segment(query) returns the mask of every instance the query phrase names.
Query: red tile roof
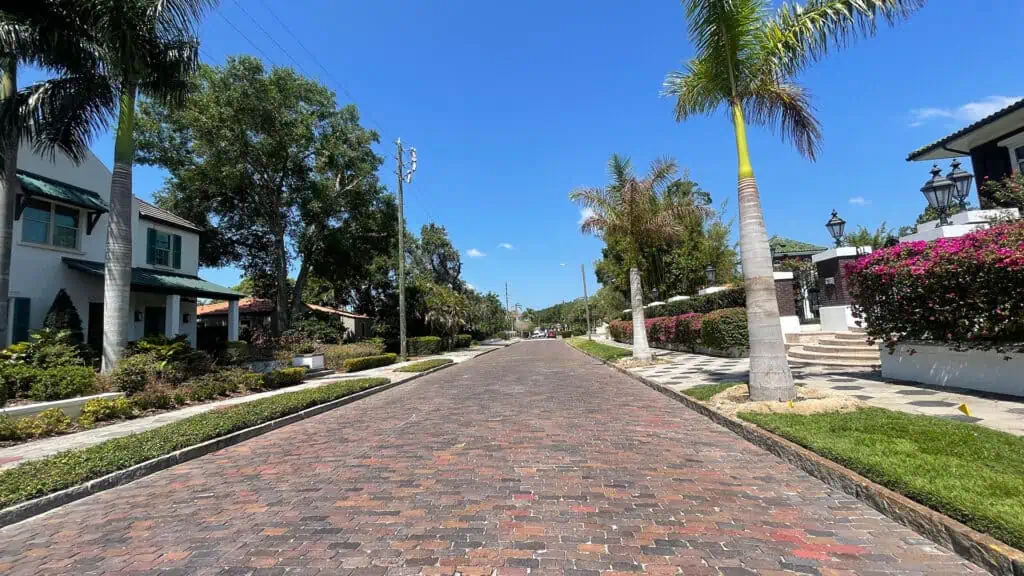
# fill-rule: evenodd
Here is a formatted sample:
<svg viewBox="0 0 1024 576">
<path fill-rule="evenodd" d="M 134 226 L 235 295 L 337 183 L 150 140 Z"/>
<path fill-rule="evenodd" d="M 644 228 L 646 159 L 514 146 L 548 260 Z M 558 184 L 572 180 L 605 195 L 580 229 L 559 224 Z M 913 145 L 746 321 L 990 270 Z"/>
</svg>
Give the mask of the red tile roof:
<svg viewBox="0 0 1024 576">
<path fill-rule="evenodd" d="M 269 299 L 254 298 L 239 299 L 239 314 L 266 313 L 272 312 L 275 308 L 275 304 Z M 200 317 L 205 316 L 228 314 L 228 302 L 223 301 L 197 307 L 196 315 Z M 352 318 L 369 318 L 367 316 L 333 308 L 312 304 L 306 304 L 307 309 L 329 314 Z"/>
</svg>

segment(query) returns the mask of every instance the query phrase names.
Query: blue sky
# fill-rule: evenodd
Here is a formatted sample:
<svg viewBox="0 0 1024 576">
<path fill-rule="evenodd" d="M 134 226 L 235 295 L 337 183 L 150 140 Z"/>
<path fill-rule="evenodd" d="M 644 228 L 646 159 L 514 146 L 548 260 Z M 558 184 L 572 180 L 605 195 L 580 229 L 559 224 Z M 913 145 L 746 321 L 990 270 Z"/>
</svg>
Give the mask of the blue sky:
<svg viewBox="0 0 1024 576">
<path fill-rule="evenodd" d="M 463 277 L 479 290 L 502 292 L 509 281 L 511 301 L 536 308 L 581 295 L 579 263 L 587 264 L 590 292 L 597 289 L 591 263 L 600 256 L 601 240 L 578 234 L 579 211 L 566 197 L 575 186 L 605 184 L 605 161 L 612 152 L 630 155 L 640 168 L 659 155 L 672 155 L 718 202 L 729 199 L 729 216 L 735 216 L 736 160 L 730 121 L 723 115 L 675 124 L 669 100 L 658 97 L 663 77 L 692 55 L 679 1 L 651 0 L 636 4 L 599 0 L 524 1 L 516 3 L 309 0 L 299 3 L 276 0 L 222 0 L 219 13 L 207 16 L 202 28 L 204 61 L 218 63 L 227 55 L 259 52 L 231 24 L 278 65 L 294 65 L 274 40 L 306 71 L 337 91 L 340 101 L 357 103 L 365 123 L 383 135 L 379 153 L 388 157 L 381 176 L 393 188 L 395 137 L 419 149 L 419 170 L 405 194 L 408 225 L 413 230 L 432 220 L 444 225 L 463 256 Z M 1024 97 L 1020 50 L 1011 47 L 1024 16 L 1020 0 L 991 0 L 967 4 L 954 0 L 933 0 L 908 22 L 832 55 L 802 76 L 824 127 L 824 148 L 817 163 L 809 163 L 767 130 L 752 128 L 750 144 L 769 233 L 822 244 L 829 242 L 824 224 L 835 207 L 851 227 L 910 224 L 925 205 L 919 190 L 931 165 L 905 162 L 906 153 L 981 117 L 1012 97 Z M 161 186 L 164 174 L 153 168 L 136 168 L 135 193 L 146 199 Z M 203 277 L 229 286 L 238 280 L 235 269 L 203 270 Z M 112 136 L 98 138 L 93 149 L 109 166 L 112 156 Z M 274 17 L 288 26 L 331 74 L 327 75 Z"/>
</svg>

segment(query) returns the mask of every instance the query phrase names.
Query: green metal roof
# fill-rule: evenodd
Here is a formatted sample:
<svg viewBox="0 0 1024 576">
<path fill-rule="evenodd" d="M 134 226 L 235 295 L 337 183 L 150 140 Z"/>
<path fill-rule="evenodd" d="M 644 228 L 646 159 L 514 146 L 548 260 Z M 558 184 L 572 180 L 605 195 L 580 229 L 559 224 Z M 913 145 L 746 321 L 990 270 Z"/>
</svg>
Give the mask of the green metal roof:
<svg viewBox="0 0 1024 576">
<path fill-rule="evenodd" d="M 134 267 L 131 274 L 131 286 L 140 290 L 140 291 L 232 300 L 242 298 L 244 294 L 204 280 L 196 276 L 185 275 L 144 268 Z M 104 263 L 65 257 L 63 261 L 68 268 L 96 276 L 104 277 Z"/>
<path fill-rule="evenodd" d="M 95 212 L 105 213 L 109 211 L 106 202 L 97 194 L 91 191 L 24 171 L 18 171 L 18 178 L 23 191 L 28 196 L 41 196 L 76 206 L 82 207 Z"/>
<path fill-rule="evenodd" d="M 945 146 L 957 139 L 983 127 L 1016 111 L 1024 108 L 1024 99 L 1022 99 L 968 126 L 932 143 L 919 148 L 908 154 L 906 161 L 914 161 L 938 148 Z M 957 153 L 950 157 L 967 155 Z"/>
<path fill-rule="evenodd" d="M 774 236 L 768 241 L 776 256 L 800 256 L 813 255 L 828 250 L 827 248 L 803 242 L 776 236 Z"/>
</svg>

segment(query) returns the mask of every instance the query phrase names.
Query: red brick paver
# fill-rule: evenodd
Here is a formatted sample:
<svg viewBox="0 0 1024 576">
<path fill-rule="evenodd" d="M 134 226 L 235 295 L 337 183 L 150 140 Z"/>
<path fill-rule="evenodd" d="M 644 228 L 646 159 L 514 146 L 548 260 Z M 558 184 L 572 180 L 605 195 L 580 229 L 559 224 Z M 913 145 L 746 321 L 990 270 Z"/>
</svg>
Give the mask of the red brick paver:
<svg viewBox="0 0 1024 576">
<path fill-rule="evenodd" d="M 7 574 L 105 574 L 145 572 L 191 574 L 461 574 L 465 576 L 555 573 L 586 575 L 645 572 L 653 574 L 961 574 L 981 571 L 844 494 L 838 493 L 668 399 L 555 341 L 520 344 L 104 493 L 0 531 L 0 565 Z"/>
</svg>

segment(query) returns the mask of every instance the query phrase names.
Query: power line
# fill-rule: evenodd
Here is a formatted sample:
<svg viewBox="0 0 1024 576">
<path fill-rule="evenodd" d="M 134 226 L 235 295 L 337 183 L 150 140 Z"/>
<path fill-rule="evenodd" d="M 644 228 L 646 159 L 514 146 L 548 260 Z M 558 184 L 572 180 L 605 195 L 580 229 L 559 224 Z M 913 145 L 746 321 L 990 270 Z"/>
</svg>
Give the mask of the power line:
<svg viewBox="0 0 1024 576">
<path fill-rule="evenodd" d="M 218 9 L 214 11 L 239 34 L 258 52 L 268 61 L 273 65 L 277 65 L 275 61 L 268 55 L 230 20 Z"/>
<path fill-rule="evenodd" d="M 277 41 L 237 0 L 233 0 L 233 2 L 263 33 L 280 51 L 286 55 L 297 68 L 305 74 L 307 73 L 300 63 L 279 43 Z"/>
</svg>

